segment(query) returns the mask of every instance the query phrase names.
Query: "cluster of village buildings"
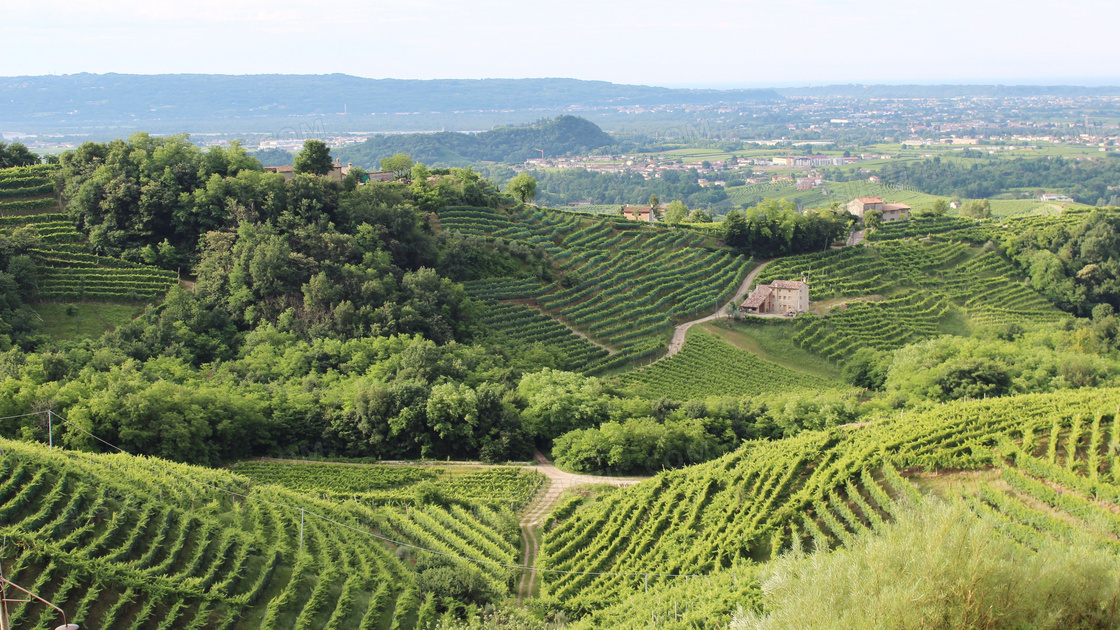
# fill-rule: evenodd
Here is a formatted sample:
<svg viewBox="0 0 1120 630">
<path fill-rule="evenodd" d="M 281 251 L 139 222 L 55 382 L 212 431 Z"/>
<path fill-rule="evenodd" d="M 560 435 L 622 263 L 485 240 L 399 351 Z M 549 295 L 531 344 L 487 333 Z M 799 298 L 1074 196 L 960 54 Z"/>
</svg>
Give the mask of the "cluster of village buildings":
<svg viewBox="0 0 1120 630">
<path fill-rule="evenodd" d="M 606 155 L 595 155 L 547 158 L 532 158 L 513 170 L 524 171 L 545 168 L 580 168 L 590 172 L 615 174 L 626 173 L 637 173 L 647 179 L 660 178 L 667 171 L 689 172 L 693 170 L 702 175 L 733 173 L 742 178 L 746 175 L 747 183 L 769 181 L 769 177 L 750 178 L 754 166 L 808 167 L 841 166 L 869 159 L 889 159 L 890 155 L 862 154 L 858 156 L 842 157 L 819 155 L 770 157 L 727 161 L 723 160 L 677 162 L 656 156 Z M 720 178 L 700 178 L 700 186 L 720 186 L 726 183 Z"/>
<path fill-rule="evenodd" d="M 615 174 L 624 173 L 637 173 L 648 179 L 661 177 L 663 173 L 670 171 L 687 172 L 694 170 L 701 174 L 719 173 L 726 171 L 746 171 L 749 176 L 754 160 L 746 160 L 729 163 L 723 160 L 678 162 L 660 159 L 656 157 L 619 155 L 589 155 L 585 156 L 549 158 L 534 158 L 526 161 L 523 166 L 514 170 L 533 170 L 543 168 L 581 168 L 590 172 Z M 723 185 L 723 181 L 715 180 L 710 185 Z"/>
</svg>

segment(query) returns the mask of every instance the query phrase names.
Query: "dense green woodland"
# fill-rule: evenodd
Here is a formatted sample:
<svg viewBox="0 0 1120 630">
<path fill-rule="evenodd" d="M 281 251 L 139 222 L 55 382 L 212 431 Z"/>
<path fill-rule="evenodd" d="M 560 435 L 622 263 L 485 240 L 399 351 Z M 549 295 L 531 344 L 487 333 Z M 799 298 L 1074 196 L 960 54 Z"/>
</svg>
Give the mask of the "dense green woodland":
<svg viewBox="0 0 1120 630">
<path fill-rule="evenodd" d="M 398 153 L 407 153 L 419 161 L 433 165 L 466 167 L 480 162 L 521 163 L 533 157 L 540 157 L 543 150 L 545 157 L 585 154 L 616 144 L 615 140 L 593 123 L 582 118 L 566 115 L 520 127 L 500 127 L 473 134 L 454 132 L 388 135 L 373 137 L 358 145 L 340 148 L 334 152 L 343 162 L 351 162 L 372 168 L 378 165 L 382 159 Z"/>
<path fill-rule="evenodd" d="M 55 345 L 29 334 L 10 339 L 18 345 L 7 356 L 5 409 L 47 402 L 131 450 L 199 462 L 217 462 L 283 446 L 326 449 L 336 453 L 386 456 L 453 455 L 497 459 L 527 456 L 529 443 L 506 396 L 517 380 L 500 348 L 465 344 L 478 332 L 479 309 L 456 282 L 494 273 L 530 276 L 550 273 L 538 251 L 499 240 L 433 234 L 425 213 L 451 204 L 499 204 L 497 193 L 470 171 L 430 171 L 417 165 L 410 185 L 339 183 L 305 172 L 286 183 L 280 175 L 267 174 L 237 146 L 200 152 L 183 137 L 156 139 L 140 133 L 125 141 L 87 145 L 63 156 L 57 183 L 68 215 L 88 237 L 92 251 L 179 269 L 194 279 L 194 291 L 173 288 L 164 301 L 102 339 Z M 23 313 L 19 283 L 20 242 L 14 234 L 5 240 L 12 312 Z M 378 378 L 369 371 L 374 363 L 388 371 Z M 17 329 L 22 320 L 13 316 L 5 322 Z"/>
</svg>

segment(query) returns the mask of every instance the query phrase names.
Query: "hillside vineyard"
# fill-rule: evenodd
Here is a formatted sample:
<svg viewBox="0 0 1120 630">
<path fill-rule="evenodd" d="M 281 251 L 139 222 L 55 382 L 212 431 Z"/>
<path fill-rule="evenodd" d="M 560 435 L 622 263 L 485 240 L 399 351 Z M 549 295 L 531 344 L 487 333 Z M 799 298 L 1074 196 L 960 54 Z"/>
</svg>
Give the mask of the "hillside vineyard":
<svg viewBox="0 0 1120 630">
<path fill-rule="evenodd" d="M 80 627 L 167 630 L 732 628 L 1107 628 L 1120 626 L 1120 543 L 1120 209 L 1074 201 L 1101 188 L 1115 161 L 1106 156 L 1008 158 L 952 145 L 894 149 L 854 140 L 857 124 L 802 158 L 783 145 L 723 139 L 612 135 L 586 120 L 567 116 L 483 133 L 385 136 L 348 149 L 379 171 L 338 161 L 325 141 L 307 140 L 298 154 L 228 142 L 202 148 L 184 134 L 86 142 L 42 164 L 24 148 L 1 147 L 0 190 L 0 568 L 3 578 L 58 606 Z M 7 606 L 11 628 L 54 628 L 63 623 L 55 608 L 37 600 Z M 968 190 L 1016 188 L 987 198 L 951 198 L 929 175 L 941 171 Z M 1070 176 L 1065 192 L 1027 190 L 1015 167 L 1034 177 Z M 444 167 L 421 164 L 401 148 L 420 144 Z M 968 550 L 967 557 L 913 562 L 948 549 Z M 887 221 L 864 197 L 900 211 Z M 257 156 L 293 166 L 266 172 Z M 565 209 L 542 202 L 572 196 Z"/>
</svg>

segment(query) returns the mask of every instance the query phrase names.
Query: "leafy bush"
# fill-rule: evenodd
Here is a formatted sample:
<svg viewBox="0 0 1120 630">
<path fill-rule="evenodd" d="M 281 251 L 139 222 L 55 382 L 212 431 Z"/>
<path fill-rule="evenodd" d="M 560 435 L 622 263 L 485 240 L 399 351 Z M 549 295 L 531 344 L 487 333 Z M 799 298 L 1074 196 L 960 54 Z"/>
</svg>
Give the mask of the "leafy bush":
<svg viewBox="0 0 1120 630">
<path fill-rule="evenodd" d="M 1085 546 L 1065 547 L 1055 544 L 1032 555 L 1002 535 L 993 525 L 975 518 L 963 504 L 932 503 L 902 511 L 898 519 L 878 533 L 864 532 L 846 548 L 834 552 L 792 553 L 773 562 L 763 576 L 764 612 L 739 611 L 730 627 L 736 630 L 860 628 L 984 628 L 994 630 L 1016 628 L 1114 628 L 1120 621 L 1120 559 Z"/>
</svg>

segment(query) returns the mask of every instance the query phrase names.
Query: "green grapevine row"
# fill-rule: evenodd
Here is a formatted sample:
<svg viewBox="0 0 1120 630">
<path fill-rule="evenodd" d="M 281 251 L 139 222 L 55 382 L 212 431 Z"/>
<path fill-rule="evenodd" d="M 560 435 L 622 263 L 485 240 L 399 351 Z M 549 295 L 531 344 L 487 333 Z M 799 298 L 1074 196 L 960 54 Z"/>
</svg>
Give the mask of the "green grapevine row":
<svg viewBox="0 0 1120 630">
<path fill-rule="evenodd" d="M 649 585 L 669 585 L 680 579 L 665 574 L 708 574 L 798 543 L 803 546 L 839 546 L 862 530 L 878 527 L 896 511 L 895 502 L 923 500 L 909 478 L 911 470 L 958 470 L 1003 466 L 1004 485 L 1034 504 L 1044 503 L 1085 521 L 1083 529 L 1097 536 L 1103 547 L 1114 548 L 1120 527 L 1120 518 L 1097 498 L 1120 498 L 1120 487 L 1112 484 L 1107 443 L 1120 402 L 1120 390 L 1103 389 L 951 403 L 919 413 L 896 414 L 864 426 L 806 433 L 774 442 L 755 442 L 717 460 L 686 469 L 669 471 L 635 487 L 601 495 L 580 509 L 566 508 L 544 535 L 540 566 L 564 571 L 599 572 L 604 575 L 544 573 L 542 592 L 549 602 L 576 615 L 588 614 Z M 1057 465 L 1005 445 L 1026 441 L 1045 454 L 1050 449 L 1033 438 L 1057 423 L 1078 445 L 1069 451 L 1078 462 L 1095 461 L 1099 467 L 1095 481 L 1085 465 Z M 999 499 L 989 493 L 974 500 L 1018 522 L 1026 514 L 991 505 Z M 1020 524 L 1049 537 L 1047 524 Z M 1073 420 L 1081 417 L 1081 432 L 1074 433 Z M 1096 445 L 1097 454 L 1086 453 L 1085 445 Z"/>
<path fill-rule="evenodd" d="M 95 455 L 0 439 L 0 532 L 7 542 L 0 549 L 5 576 L 50 598 L 83 627 L 123 628 L 414 628 L 436 621 L 422 607 L 418 575 L 409 560 L 427 552 L 382 544 L 373 536 L 382 536 L 425 548 L 495 563 L 515 564 L 519 555 L 517 521 L 507 507 L 380 505 L 318 500 L 310 490 L 294 491 L 224 471 L 120 455 Z M 505 492 L 508 499 L 533 473 L 504 468 L 459 475 L 438 474 L 446 492 Z M 11 606 L 14 627 L 57 626 L 53 612 L 38 604 Z M 472 567 L 499 593 L 510 591 L 512 570 L 446 557 L 448 564 Z M 347 491 L 355 489 L 357 474 L 343 480 L 336 472 L 316 478 L 323 489 L 332 483 Z M 416 478 L 416 471 L 375 473 L 387 485 Z M 272 470 L 278 478 L 300 479 Z M 271 463 L 251 463 L 266 471 Z M 314 464 L 330 470 L 343 467 Z"/>
<path fill-rule="evenodd" d="M 607 371 L 630 365 L 663 349 L 674 322 L 714 311 L 733 293 L 747 272 L 750 261 L 722 250 L 710 250 L 700 247 L 707 236 L 699 231 L 651 226 L 618 217 L 583 215 L 525 206 L 511 213 L 485 208 L 450 208 L 439 211 L 439 229 L 518 240 L 547 250 L 564 273 L 564 279 L 547 286 L 525 286 L 522 281 L 479 281 L 467 286 L 474 296 L 493 300 L 531 298 L 549 314 L 620 352 L 593 363 L 592 371 Z"/>
<path fill-rule="evenodd" d="M 785 368 L 760 358 L 756 355 L 733 346 L 708 333 L 693 328 L 689 331 L 686 343 L 678 354 L 637 371 L 627 373 L 617 379 L 619 385 L 650 398 L 666 397 L 677 400 L 688 400 L 722 396 L 744 396 L 776 391 L 815 390 L 830 389 L 838 385 L 819 378 Z"/>
</svg>

